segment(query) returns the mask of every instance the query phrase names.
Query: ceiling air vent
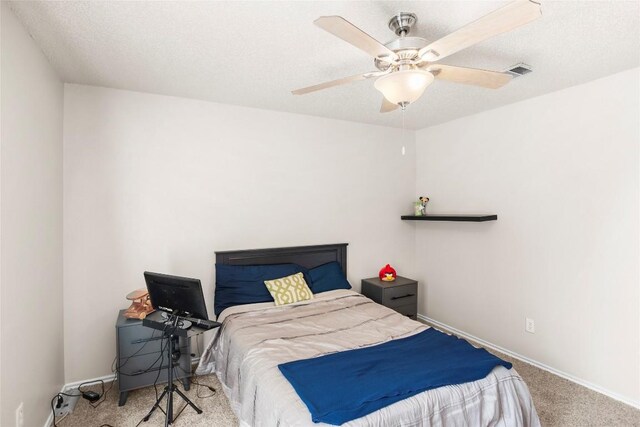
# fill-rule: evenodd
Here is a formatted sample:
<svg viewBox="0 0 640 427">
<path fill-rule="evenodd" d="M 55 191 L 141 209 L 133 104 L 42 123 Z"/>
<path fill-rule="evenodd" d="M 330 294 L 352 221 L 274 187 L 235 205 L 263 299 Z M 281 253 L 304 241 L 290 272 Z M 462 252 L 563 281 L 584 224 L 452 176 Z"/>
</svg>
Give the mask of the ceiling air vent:
<svg viewBox="0 0 640 427">
<path fill-rule="evenodd" d="M 510 74 L 514 77 L 513 78 L 525 75 L 532 72 L 532 68 L 528 65 L 523 63 L 519 63 L 503 71 Z"/>
</svg>

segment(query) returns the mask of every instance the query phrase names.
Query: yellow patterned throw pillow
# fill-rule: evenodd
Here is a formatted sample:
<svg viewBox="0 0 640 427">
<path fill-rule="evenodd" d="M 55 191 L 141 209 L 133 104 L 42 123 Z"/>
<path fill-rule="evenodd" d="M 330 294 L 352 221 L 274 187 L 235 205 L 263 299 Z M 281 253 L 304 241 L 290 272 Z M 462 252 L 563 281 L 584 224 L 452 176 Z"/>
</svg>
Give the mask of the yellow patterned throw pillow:
<svg viewBox="0 0 640 427">
<path fill-rule="evenodd" d="M 276 305 L 283 305 L 311 299 L 313 298 L 313 294 L 304 279 L 303 273 L 299 273 L 285 277 L 266 281 L 263 281 L 274 299 Z"/>
</svg>

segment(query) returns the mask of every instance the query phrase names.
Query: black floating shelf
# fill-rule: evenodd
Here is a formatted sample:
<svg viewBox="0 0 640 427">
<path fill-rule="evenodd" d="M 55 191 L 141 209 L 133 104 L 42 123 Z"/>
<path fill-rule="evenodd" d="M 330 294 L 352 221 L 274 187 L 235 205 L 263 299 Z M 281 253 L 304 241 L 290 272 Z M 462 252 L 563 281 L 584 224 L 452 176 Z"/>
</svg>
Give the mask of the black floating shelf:
<svg viewBox="0 0 640 427">
<path fill-rule="evenodd" d="M 409 215 L 401 216 L 402 220 L 432 221 L 445 221 L 468 222 L 478 222 L 493 221 L 497 220 L 497 215 L 461 215 L 439 214 L 432 214 L 424 216 L 415 216 Z"/>
</svg>

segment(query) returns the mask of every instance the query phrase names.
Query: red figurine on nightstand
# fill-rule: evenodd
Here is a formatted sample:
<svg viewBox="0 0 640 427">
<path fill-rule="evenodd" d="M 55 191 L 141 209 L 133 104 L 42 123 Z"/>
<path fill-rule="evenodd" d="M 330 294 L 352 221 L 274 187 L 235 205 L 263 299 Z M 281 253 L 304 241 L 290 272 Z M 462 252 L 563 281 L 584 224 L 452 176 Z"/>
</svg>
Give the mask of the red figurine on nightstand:
<svg viewBox="0 0 640 427">
<path fill-rule="evenodd" d="M 395 269 L 388 264 L 380 270 L 379 275 L 379 279 L 383 281 L 387 281 L 390 282 L 395 280 L 397 275 Z"/>
</svg>

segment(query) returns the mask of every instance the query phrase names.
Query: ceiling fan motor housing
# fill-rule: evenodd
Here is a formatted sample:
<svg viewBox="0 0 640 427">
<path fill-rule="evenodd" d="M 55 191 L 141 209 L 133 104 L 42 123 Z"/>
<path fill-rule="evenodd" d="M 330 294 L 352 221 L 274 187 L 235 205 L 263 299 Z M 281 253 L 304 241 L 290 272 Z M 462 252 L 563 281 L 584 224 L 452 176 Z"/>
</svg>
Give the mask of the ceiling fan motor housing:
<svg viewBox="0 0 640 427">
<path fill-rule="evenodd" d="M 389 28 L 398 36 L 403 36 L 408 35 L 410 31 L 412 26 L 417 22 L 417 17 L 415 14 L 406 12 L 400 12 L 391 18 L 388 24 Z"/>
<path fill-rule="evenodd" d="M 397 53 L 401 60 L 409 60 L 415 57 L 418 51 L 429 44 L 428 40 L 418 37 L 401 37 L 385 44 L 389 49 Z M 384 61 L 374 59 L 374 65 L 380 70 L 385 71 L 389 68 L 390 64 Z"/>
<path fill-rule="evenodd" d="M 404 12 L 399 12 L 389 20 L 388 26 L 399 38 L 385 44 L 386 47 L 398 54 L 400 60 L 406 65 L 410 63 L 416 56 L 418 51 L 429 44 L 425 39 L 418 37 L 408 37 L 412 27 L 417 21 L 417 17 L 414 13 Z M 384 71 L 388 70 L 391 65 L 387 62 L 376 59 L 374 59 L 374 64 L 379 70 Z"/>
</svg>

